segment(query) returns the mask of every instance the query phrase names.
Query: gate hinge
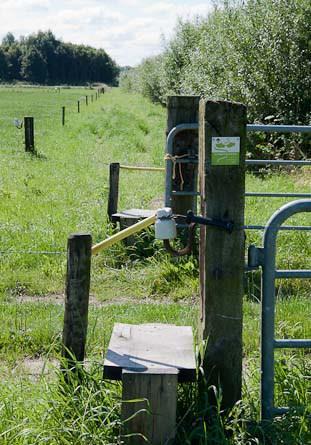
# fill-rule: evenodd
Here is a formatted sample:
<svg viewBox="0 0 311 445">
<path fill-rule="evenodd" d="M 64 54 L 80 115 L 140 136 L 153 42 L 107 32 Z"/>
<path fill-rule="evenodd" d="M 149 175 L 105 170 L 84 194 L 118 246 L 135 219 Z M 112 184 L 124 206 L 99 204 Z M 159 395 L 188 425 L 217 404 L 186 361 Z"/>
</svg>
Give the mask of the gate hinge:
<svg viewBox="0 0 311 445">
<path fill-rule="evenodd" d="M 263 266 L 264 262 L 264 248 L 260 247 L 256 247 L 255 245 L 250 245 L 248 248 L 248 268 L 253 269 L 255 269 L 259 267 L 259 266 Z"/>
</svg>

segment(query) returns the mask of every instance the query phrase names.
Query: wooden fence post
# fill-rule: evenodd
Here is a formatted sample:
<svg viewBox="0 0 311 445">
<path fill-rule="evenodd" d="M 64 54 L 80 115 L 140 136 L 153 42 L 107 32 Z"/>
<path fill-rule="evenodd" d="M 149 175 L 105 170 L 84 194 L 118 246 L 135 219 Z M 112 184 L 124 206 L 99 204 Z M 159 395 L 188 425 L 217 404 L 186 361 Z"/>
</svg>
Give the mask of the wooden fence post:
<svg viewBox="0 0 311 445">
<path fill-rule="evenodd" d="M 177 124 L 192 123 L 198 123 L 199 96 L 169 96 L 167 106 L 167 125 L 166 136 Z M 176 164 L 175 169 L 176 174 L 173 180 L 173 190 L 182 191 L 191 191 L 196 189 L 197 165 L 193 164 Z M 197 131 L 191 130 L 184 130 L 177 134 L 174 139 L 173 150 L 173 156 L 181 156 L 187 154 L 198 154 L 198 136 Z M 171 205 L 174 214 L 178 214 L 185 215 L 187 211 L 193 209 L 194 202 L 196 202 L 196 197 L 192 196 L 172 196 Z"/>
<path fill-rule="evenodd" d="M 24 117 L 25 147 L 25 151 L 28 152 L 35 153 L 34 138 L 34 117 L 30 117 L 26 116 L 28 117 Z"/>
<path fill-rule="evenodd" d="M 112 215 L 117 212 L 118 208 L 119 186 L 119 180 L 120 164 L 118 163 L 111 163 L 109 166 L 109 190 L 108 203 L 108 207 L 107 211 L 109 220 L 112 221 Z"/>
<path fill-rule="evenodd" d="M 222 386 L 223 408 L 231 408 L 241 397 L 242 355 L 242 314 L 244 263 L 244 232 L 242 228 L 244 221 L 245 165 L 246 115 L 246 107 L 242 104 L 220 101 L 201 100 L 199 116 L 199 163 L 201 202 L 201 214 L 206 217 L 216 218 L 234 222 L 234 228 L 232 233 L 210 226 L 201 226 L 200 241 L 200 280 L 202 336 L 207 342 L 203 363 L 204 373 L 208 380 L 208 385 Z"/>
<path fill-rule="evenodd" d="M 66 125 L 65 124 L 65 106 L 63 106 L 62 109 L 62 126 Z"/>
<path fill-rule="evenodd" d="M 85 98 L 86 102 L 86 105 L 88 105 L 88 96 L 86 94 Z"/>
<path fill-rule="evenodd" d="M 90 277 L 91 256 L 92 238 L 90 234 L 73 234 L 68 238 L 67 253 L 67 269 L 66 288 L 65 309 L 63 333 L 63 345 L 62 356 L 66 358 L 68 362 L 74 364 L 75 360 L 80 361 L 84 361 L 88 319 L 88 307 L 89 299 Z"/>
<path fill-rule="evenodd" d="M 78 99 L 77 104 L 77 112 L 80 113 L 80 102 Z"/>
</svg>

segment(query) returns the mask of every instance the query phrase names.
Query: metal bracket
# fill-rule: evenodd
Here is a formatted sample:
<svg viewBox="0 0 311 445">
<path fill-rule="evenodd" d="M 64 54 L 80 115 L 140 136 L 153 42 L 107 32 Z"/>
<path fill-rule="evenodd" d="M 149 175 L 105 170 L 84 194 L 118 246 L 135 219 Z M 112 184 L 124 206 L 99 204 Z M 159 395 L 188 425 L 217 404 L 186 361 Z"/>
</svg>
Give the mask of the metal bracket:
<svg viewBox="0 0 311 445">
<path fill-rule="evenodd" d="M 251 269 L 256 269 L 260 266 L 263 266 L 264 262 L 264 248 L 260 247 L 256 247 L 255 245 L 250 245 L 248 248 L 248 267 Z"/>
<path fill-rule="evenodd" d="M 187 213 L 186 219 L 186 223 L 188 224 L 193 223 L 218 227 L 223 229 L 230 233 L 232 233 L 234 226 L 234 225 L 233 221 L 225 221 L 220 219 L 212 218 L 205 218 L 201 216 L 195 216 L 193 212 L 189 210 Z"/>
</svg>

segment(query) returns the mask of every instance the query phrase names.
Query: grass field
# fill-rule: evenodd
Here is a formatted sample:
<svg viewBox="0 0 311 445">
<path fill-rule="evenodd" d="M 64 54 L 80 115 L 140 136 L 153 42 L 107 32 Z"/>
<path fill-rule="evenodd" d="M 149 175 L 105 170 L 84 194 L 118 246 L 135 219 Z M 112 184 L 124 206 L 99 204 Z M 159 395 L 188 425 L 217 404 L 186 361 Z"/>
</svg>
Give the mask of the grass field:
<svg viewBox="0 0 311 445">
<path fill-rule="evenodd" d="M 113 232 L 106 219 L 108 167 L 109 162 L 139 165 L 163 166 L 165 123 L 165 110 L 136 95 L 127 95 L 114 88 L 87 106 L 81 98 L 81 114 L 77 113 L 77 99 L 96 92 L 87 89 L 42 89 L 0 88 L 0 95 L 0 229 L 0 319 L 2 328 L 0 334 L 0 444 L 118 444 L 120 387 L 103 383 L 101 379 L 101 359 L 115 321 L 133 323 L 157 321 L 197 326 L 198 273 L 196 260 L 192 258 L 177 260 L 168 257 L 158 242 L 152 240 L 152 231 L 138 238 L 134 249 L 120 244 L 95 257 L 92 264 L 91 301 L 87 352 L 89 365 L 86 371 L 87 382 L 82 392 L 76 393 L 62 383 L 68 391 L 66 399 L 59 390 L 59 375 L 55 364 L 60 352 L 63 314 L 63 298 L 66 262 L 66 244 L 69 233 L 90 232 L 95 244 Z M 247 281 L 244 318 L 244 401 L 232 415 L 206 432 L 194 408 L 180 426 L 179 443 L 220 444 L 306 444 L 311 439 L 309 418 L 311 407 L 310 392 L 311 364 L 309 351 L 277 353 L 277 403 L 300 404 L 305 411 L 278 418 L 271 427 L 263 429 L 258 423 L 259 407 L 259 273 L 252 273 Z M 278 283 L 277 332 L 280 337 L 311 338 L 310 318 L 311 312 L 310 283 L 293 280 Z M 121 171 L 120 208 L 151 207 L 163 196 L 164 174 Z M 247 176 L 247 191 L 310 191 L 310 171 L 306 168 L 298 171 Z M 278 238 L 278 267 L 311 269 L 310 234 L 282 232 Z M 246 223 L 263 225 L 275 210 L 285 202 L 281 199 L 247 198 Z M 13 119 L 31 115 L 35 118 L 35 143 L 38 156 L 32 156 L 24 152 L 23 131 L 14 128 Z M 181 388 L 179 417 L 183 417 L 184 407 L 192 401 L 195 393 Z M 287 222 L 311 225 L 310 218 L 304 213 Z M 261 233 L 247 233 L 247 243 L 261 244 Z M 61 126 L 61 108 L 66 105 L 66 126 Z M 246 421 L 237 422 L 238 416 Z"/>
</svg>

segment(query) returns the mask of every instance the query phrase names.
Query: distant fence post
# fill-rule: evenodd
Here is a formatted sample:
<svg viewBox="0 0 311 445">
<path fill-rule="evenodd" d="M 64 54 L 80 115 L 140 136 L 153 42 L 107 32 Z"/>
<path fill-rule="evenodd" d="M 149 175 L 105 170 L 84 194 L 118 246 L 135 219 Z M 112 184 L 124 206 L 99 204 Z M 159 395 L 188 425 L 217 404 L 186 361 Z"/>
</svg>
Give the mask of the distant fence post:
<svg viewBox="0 0 311 445">
<path fill-rule="evenodd" d="M 118 207 L 119 185 L 119 180 L 120 164 L 118 163 L 111 163 L 109 166 L 109 188 L 108 205 L 108 209 L 107 211 L 109 220 L 112 221 L 112 215 L 117 212 Z"/>
<path fill-rule="evenodd" d="M 63 106 L 62 109 L 62 126 L 66 125 L 65 124 L 65 106 Z"/>
<path fill-rule="evenodd" d="M 77 104 L 77 112 L 80 113 L 80 102 L 78 99 Z"/>
<path fill-rule="evenodd" d="M 241 397 L 242 357 L 242 314 L 244 266 L 244 232 L 242 228 L 244 219 L 245 167 L 246 111 L 245 105 L 224 101 L 200 100 L 199 166 L 201 195 L 201 214 L 205 217 L 221 219 L 235 222 L 232 233 L 210 226 L 200 226 L 200 283 L 202 336 L 207 342 L 203 364 L 204 374 L 208 380 L 208 384 L 222 387 L 222 400 L 223 408 L 231 408 Z"/>
<path fill-rule="evenodd" d="M 28 117 L 24 117 L 25 147 L 25 151 L 28 152 L 35 153 L 34 138 L 34 118 L 32 117 L 26 116 Z"/>
<path fill-rule="evenodd" d="M 88 96 L 86 95 L 85 97 L 86 105 L 88 105 Z"/>
<path fill-rule="evenodd" d="M 191 123 L 198 123 L 199 96 L 169 96 L 167 106 L 167 126 L 166 135 L 178 124 Z M 192 163 L 183 163 L 174 165 L 175 176 L 172 180 L 173 185 L 172 189 L 178 191 L 187 192 L 196 190 L 197 176 L 197 165 Z M 197 131 L 191 130 L 184 130 L 177 134 L 174 139 L 173 150 L 173 156 L 198 155 L 198 136 Z M 187 211 L 193 209 L 197 200 L 195 196 L 177 195 L 172 196 L 171 205 L 174 214 L 186 215 Z"/>
<path fill-rule="evenodd" d="M 85 349 L 88 321 L 88 308 L 89 300 L 90 278 L 91 255 L 92 239 L 91 234 L 73 234 L 68 238 L 67 253 L 67 267 L 66 288 L 65 309 L 63 333 L 63 345 L 62 356 L 67 359 L 70 364 L 74 365 L 75 361 L 83 361 L 85 356 Z"/>
</svg>

